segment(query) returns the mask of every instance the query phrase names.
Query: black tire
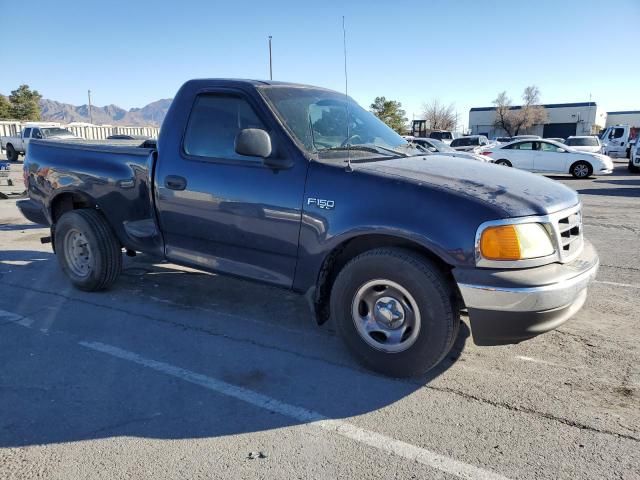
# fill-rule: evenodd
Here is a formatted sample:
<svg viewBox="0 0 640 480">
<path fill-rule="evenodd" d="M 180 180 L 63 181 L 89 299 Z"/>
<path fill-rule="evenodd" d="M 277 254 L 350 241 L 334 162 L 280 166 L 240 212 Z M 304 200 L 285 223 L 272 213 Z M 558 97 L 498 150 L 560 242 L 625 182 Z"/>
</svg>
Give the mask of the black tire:
<svg viewBox="0 0 640 480">
<path fill-rule="evenodd" d="M 65 212 L 55 226 L 55 250 L 61 267 L 76 288 L 86 291 L 96 291 L 109 288 L 117 279 L 122 269 L 122 251 L 118 240 L 111 228 L 104 218 L 97 210 L 85 209 L 80 209 Z M 74 265 L 73 254 L 68 251 L 73 248 L 70 244 L 74 237 L 84 239 L 84 244 L 90 253 L 86 255 L 89 259 L 85 265 L 86 269 L 84 274 L 77 273 L 80 267 Z"/>
<path fill-rule="evenodd" d="M 629 159 L 628 166 L 628 171 L 632 173 L 636 173 L 640 172 L 640 168 L 633 165 L 633 163 L 631 159 Z"/>
<path fill-rule="evenodd" d="M 13 162 L 18 161 L 19 153 L 14 149 L 13 145 L 10 144 L 6 146 L 6 157 L 8 161 L 12 161 Z"/>
<path fill-rule="evenodd" d="M 499 159 L 501 160 L 497 160 L 494 162 L 497 166 L 498 165 L 509 167 L 512 167 L 512 163 L 505 159 Z"/>
<path fill-rule="evenodd" d="M 350 261 L 339 273 L 332 288 L 331 297 L 331 313 L 340 334 L 349 349 L 360 362 L 369 368 L 383 374 L 395 377 L 405 377 L 421 375 L 436 366 L 447 354 L 453 346 L 460 324 L 459 310 L 453 287 L 440 270 L 428 259 L 410 251 L 398 248 L 380 248 L 363 253 Z M 397 284 L 404 288 L 415 302 L 419 313 L 419 326 L 415 339 L 406 349 L 392 353 L 380 350 L 369 344 L 359 332 L 352 312 L 357 295 L 369 282 L 382 280 Z"/>
<path fill-rule="evenodd" d="M 585 161 L 580 160 L 574 163 L 570 168 L 570 172 L 573 177 L 579 179 L 585 179 L 591 176 L 593 172 L 593 168 L 591 164 Z M 584 167 L 586 167 L 586 172 L 584 168 Z"/>
</svg>

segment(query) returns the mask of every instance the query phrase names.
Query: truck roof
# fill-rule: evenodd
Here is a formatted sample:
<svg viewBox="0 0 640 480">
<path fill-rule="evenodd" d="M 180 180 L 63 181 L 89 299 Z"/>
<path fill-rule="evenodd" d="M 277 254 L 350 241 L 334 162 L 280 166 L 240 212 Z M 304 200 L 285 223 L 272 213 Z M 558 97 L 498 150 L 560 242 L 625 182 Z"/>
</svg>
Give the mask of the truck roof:
<svg viewBox="0 0 640 480">
<path fill-rule="evenodd" d="M 295 87 L 310 88 L 326 90 L 331 90 L 319 86 L 290 82 L 270 80 L 250 79 L 220 78 L 201 78 L 186 81 L 183 86 L 194 84 L 210 85 L 215 84 L 222 86 L 248 86 L 248 85 L 256 87 L 263 86 L 286 86 Z"/>
</svg>

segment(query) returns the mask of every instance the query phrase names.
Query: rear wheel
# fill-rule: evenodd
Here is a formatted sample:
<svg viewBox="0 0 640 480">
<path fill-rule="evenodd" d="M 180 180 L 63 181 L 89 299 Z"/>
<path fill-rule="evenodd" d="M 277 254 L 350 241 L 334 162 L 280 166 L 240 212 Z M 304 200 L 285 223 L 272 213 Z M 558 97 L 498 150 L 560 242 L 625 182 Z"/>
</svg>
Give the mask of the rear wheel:
<svg viewBox="0 0 640 480">
<path fill-rule="evenodd" d="M 501 159 L 494 162 L 497 165 L 505 166 L 509 167 L 512 167 L 512 163 L 505 159 Z"/>
<path fill-rule="evenodd" d="M 592 175 L 593 171 L 593 167 L 589 163 L 585 161 L 578 161 L 571 166 L 570 173 L 576 178 L 582 179 L 587 178 Z"/>
<path fill-rule="evenodd" d="M 16 161 L 18 161 L 18 152 L 14 149 L 13 145 L 9 144 L 6 148 L 6 156 L 7 160 L 15 162 Z"/>
<path fill-rule="evenodd" d="M 121 248 L 117 239 L 111 228 L 102 215 L 97 210 L 80 209 L 66 212 L 57 223 L 55 229 L 55 247 L 60 266 L 76 288 L 87 291 L 94 291 L 106 289 L 114 283 L 122 270 L 122 257 Z"/>
<path fill-rule="evenodd" d="M 444 275 L 430 260 L 407 250 L 391 248 L 370 250 L 351 260 L 340 272 L 332 288 L 331 301 L 331 314 L 343 339 L 356 358 L 366 366 L 381 373 L 397 377 L 405 377 L 423 374 L 438 364 L 450 350 L 454 342 L 460 320 L 453 288 Z"/>
</svg>

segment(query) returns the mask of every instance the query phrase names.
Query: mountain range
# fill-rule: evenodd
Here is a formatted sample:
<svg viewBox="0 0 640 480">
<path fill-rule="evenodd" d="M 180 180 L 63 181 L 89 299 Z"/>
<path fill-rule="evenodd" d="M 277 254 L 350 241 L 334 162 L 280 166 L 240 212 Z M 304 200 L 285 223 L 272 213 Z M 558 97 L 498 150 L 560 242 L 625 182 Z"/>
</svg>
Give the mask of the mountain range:
<svg viewBox="0 0 640 480">
<path fill-rule="evenodd" d="M 92 119 L 94 124 L 100 125 L 104 124 L 128 126 L 161 126 L 172 99 L 163 99 L 155 101 L 141 108 L 124 109 L 115 105 L 109 105 L 101 107 L 92 106 L 90 117 L 88 104 L 77 106 L 46 99 L 40 99 L 41 120 L 45 121 L 53 121 L 62 123 L 79 122 L 88 122 Z"/>
</svg>

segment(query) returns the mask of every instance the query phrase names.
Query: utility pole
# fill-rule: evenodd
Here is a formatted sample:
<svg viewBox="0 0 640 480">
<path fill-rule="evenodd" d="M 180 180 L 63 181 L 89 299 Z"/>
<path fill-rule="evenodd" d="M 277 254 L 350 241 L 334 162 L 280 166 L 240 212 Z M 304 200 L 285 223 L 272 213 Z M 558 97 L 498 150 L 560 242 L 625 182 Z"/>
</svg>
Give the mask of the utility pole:
<svg viewBox="0 0 640 480">
<path fill-rule="evenodd" d="M 268 38 L 269 48 L 269 62 L 270 80 L 274 79 L 273 78 L 272 73 L 272 37 L 271 34 Z"/>
<path fill-rule="evenodd" d="M 93 124 L 92 118 L 92 114 L 91 95 L 91 90 L 88 90 L 88 104 L 90 120 L 90 123 Z"/>
</svg>

